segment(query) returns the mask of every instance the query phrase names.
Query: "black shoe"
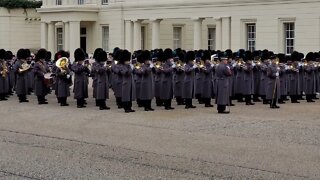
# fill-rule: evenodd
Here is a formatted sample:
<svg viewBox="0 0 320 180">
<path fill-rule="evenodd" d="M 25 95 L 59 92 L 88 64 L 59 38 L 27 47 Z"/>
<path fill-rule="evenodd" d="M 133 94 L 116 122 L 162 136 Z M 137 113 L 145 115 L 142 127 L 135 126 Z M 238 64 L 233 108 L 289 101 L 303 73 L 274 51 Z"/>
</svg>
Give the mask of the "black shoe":
<svg viewBox="0 0 320 180">
<path fill-rule="evenodd" d="M 129 110 L 125 110 L 125 113 L 130 113 L 132 111 Z"/>
<path fill-rule="evenodd" d="M 24 99 L 26 100 L 21 100 L 19 101 L 20 103 L 29 102 L 29 100 Z"/>
<path fill-rule="evenodd" d="M 77 108 L 86 108 L 86 106 L 84 105 L 77 105 Z"/>
<path fill-rule="evenodd" d="M 68 106 L 70 105 L 66 103 L 62 103 L 62 104 L 59 105 L 61 106 Z"/>
<path fill-rule="evenodd" d="M 231 112 L 227 111 L 218 111 L 219 114 L 229 114 Z"/>
<path fill-rule="evenodd" d="M 248 103 L 245 104 L 247 105 L 256 105 L 254 103 L 250 102 Z"/>
<path fill-rule="evenodd" d="M 312 103 L 316 101 L 312 100 L 307 100 L 307 102 L 311 102 Z"/>
<path fill-rule="evenodd" d="M 148 107 L 149 111 L 154 111 L 154 109 L 153 108 L 149 108 Z"/>
<path fill-rule="evenodd" d="M 176 108 L 170 107 L 166 107 L 165 110 L 172 110 Z"/>
<path fill-rule="evenodd" d="M 132 109 L 128 110 L 131 112 L 135 112 L 136 111 Z"/>
<path fill-rule="evenodd" d="M 285 102 L 283 101 L 278 101 L 278 104 L 285 104 Z"/>
<path fill-rule="evenodd" d="M 39 105 L 48 104 L 48 102 L 42 101 L 43 102 L 38 102 Z"/>
<path fill-rule="evenodd" d="M 190 106 L 185 106 L 185 109 L 187 109 L 191 108 L 192 109 L 197 107 L 192 105 Z"/>
<path fill-rule="evenodd" d="M 1 98 L 0 101 L 6 101 L 9 100 L 5 98 Z"/>
<path fill-rule="evenodd" d="M 269 108 L 273 109 L 279 109 L 280 107 L 276 105 L 274 105 Z"/>
<path fill-rule="evenodd" d="M 259 99 L 253 99 L 253 102 L 261 102 L 261 100 Z"/>
<path fill-rule="evenodd" d="M 214 106 L 210 104 L 206 104 L 205 107 L 214 107 Z"/>
<path fill-rule="evenodd" d="M 301 103 L 298 101 L 291 101 L 291 103 Z"/>
<path fill-rule="evenodd" d="M 106 106 L 103 106 L 99 107 L 99 110 L 109 110 L 110 108 Z"/>
</svg>

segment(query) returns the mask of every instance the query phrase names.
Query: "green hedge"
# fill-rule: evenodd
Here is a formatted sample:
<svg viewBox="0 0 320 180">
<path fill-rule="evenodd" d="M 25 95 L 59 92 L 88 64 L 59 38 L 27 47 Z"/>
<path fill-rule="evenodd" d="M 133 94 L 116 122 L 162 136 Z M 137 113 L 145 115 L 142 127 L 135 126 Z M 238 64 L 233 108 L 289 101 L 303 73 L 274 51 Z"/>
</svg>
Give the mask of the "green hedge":
<svg viewBox="0 0 320 180">
<path fill-rule="evenodd" d="M 3 7 L 9 9 L 16 9 L 21 8 L 25 9 L 30 8 L 40 8 L 42 4 L 42 2 L 41 1 L 29 0 L 0 0 L 0 7 Z"/>
</svg>

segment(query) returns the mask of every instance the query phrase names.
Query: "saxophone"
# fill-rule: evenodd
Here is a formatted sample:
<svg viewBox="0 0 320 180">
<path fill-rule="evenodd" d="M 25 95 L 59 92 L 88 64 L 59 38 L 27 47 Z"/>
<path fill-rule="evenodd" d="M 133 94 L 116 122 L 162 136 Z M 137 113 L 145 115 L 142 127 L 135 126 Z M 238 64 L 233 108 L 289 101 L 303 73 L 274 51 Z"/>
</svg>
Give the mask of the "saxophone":
<svg viewBox="0 0 320 180">
<path fill-rule="evenodd" d="M 6 78 L 8 71 L 9 73 L 8 68 L 5 62 L 3 60 L 2 65 L 2 71 L 0 73 L 3 78 Z"/>
</svg>

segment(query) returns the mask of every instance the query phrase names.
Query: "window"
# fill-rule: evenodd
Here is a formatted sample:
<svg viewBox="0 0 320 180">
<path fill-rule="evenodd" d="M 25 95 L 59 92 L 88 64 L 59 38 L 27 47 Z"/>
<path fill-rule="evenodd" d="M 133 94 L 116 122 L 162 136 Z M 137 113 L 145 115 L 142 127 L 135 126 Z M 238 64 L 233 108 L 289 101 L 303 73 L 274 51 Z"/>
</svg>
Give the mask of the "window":
<svg viewBox="0 0 320 180">
<path fill-rule="evenodd" d="M 102 5 L 104 5 L 108 4 L 108 0 L 102 0 Z"/>
<path fill-rule="evenodd" d="M 62 0 L 56 0 L 56 5 L 62 5 Z"/>
<path fill-rule="evenodd" d="M 256 24 L 247 24 L 247 50 L 251 51 L 251 52 L 255 51 L 256 47 Z"/>
<path fill-rule="evenodd" d="M 63 50 L 63 29 L 61 28 L 57 28 L 57 51 Z"/>
<path fill-rule="evenodd" d="M 173 27 L 173 49 L 181 48 L 182 44 L 182 27 Z"/>
<path fill-rule="evenodd" d="M 84 0 L 78 0 L 78 4 L 80 5 L 84 4 Z"/>
<path fill-rule="evenodd" d="M 103 26 L 102 29 L 102 47 L 105 51 L 109 51 L 109 26 Z"/>
<path fill-rule="evenodd" d="M 208 28 L 208 50 L 214 50 L 215 48 L 215 43 L 216 29 L 214 28 Z"/>
<path fill-rule="evenodd" d="M 292 23 L 284 23 L 284 37 L 285 37 L 284 41 L 285 53 L 287 54 L 291 54 L 294 50 L 294 45 L 295 27 L 294 23 L 290 22 Z"/>
</svg>

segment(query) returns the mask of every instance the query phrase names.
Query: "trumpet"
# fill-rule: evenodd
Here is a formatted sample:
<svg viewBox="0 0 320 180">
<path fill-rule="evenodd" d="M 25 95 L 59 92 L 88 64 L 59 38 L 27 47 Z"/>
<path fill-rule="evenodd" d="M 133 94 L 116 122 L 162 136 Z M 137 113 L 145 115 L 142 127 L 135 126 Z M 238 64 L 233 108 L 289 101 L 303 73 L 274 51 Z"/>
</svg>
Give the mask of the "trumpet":
<svg viewBox="0 0 320 180">
<path fill-rule="evenodd" d="M 138 70 L 139 69 L 141 68 L 141 63 L 138 62 L 134 64 L 134 68 Z"/>
<path fill-rule="evenodd" d="M 156 68 L 159 69 L 161 68 L 162 64 L 162 62 L 161 61 L 157 61 L 155 65 Z"/>
<path fill-rule="evenodd" d="M 176 68 L 181 70 L 185 70 L 183 69 L 184 65 L 183 62 L 180 60 L 179 59 L 176 63 Z"/>
</svg>

